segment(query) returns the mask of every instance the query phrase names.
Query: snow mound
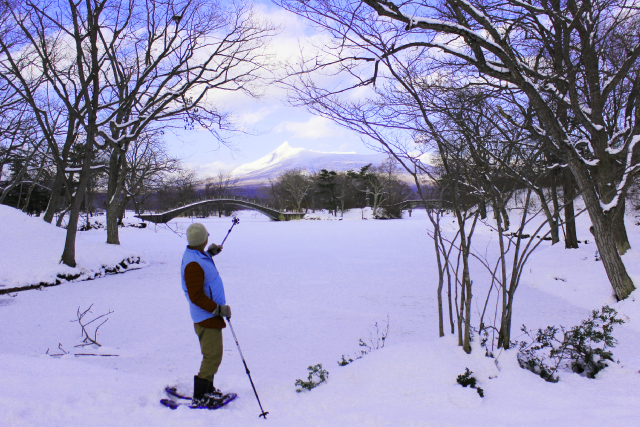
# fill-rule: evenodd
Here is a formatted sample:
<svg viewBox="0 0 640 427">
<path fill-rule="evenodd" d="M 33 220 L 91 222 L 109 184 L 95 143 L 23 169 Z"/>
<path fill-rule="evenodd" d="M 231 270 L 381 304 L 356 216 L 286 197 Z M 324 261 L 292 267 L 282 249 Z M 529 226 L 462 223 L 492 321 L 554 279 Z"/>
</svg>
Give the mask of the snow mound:
<svg viewBox="0 0 640 427">
<path fill-rule="evenodd" d="M 31 217 L 17 209 L 4 205 L 0 205 L 0 233 L 3 243 L 0 247 L 0 291 L 12 288 L 47 286 L 58 284 L 64 281 L 81 281 L 140 267 L 146 265 L 135 252 L 118 246 L 95 242 L 89 235 L 96 235 L 96 231 L 78 232 L 76 243 L 76 259 L 77 265 L 74 269 L 59 262 L 64 248 L 66 230 L 47 223 L 36 217 Z M 103 232 L 99 232 L 105 241 Z"/>
</svg>

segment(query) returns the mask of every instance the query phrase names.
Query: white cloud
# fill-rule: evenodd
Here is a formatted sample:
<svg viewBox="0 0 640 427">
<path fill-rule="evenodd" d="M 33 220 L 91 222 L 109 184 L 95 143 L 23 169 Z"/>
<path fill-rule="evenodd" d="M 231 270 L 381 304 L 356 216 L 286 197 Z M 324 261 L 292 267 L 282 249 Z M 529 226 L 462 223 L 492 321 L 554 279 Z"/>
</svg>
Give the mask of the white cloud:
<svg viewBox="0 0 640 427">
<path fill-rule="evenodd" d="M 338 151 L 343 152 L 353 152 L 353 146 L 355 145 L 350 142 L 345 142 L 338 147 Z"/>
<path fill-rule="evenodd" d="M 265 106 L 253 111 L 244 112 L 238 115 L 238 116 L 242 123 L 249 124 L 254 124 L 260 122 L 268 116 L 275 112 L 278 109 L 279 105 L 275 104 Z"/>
<path fill-rule="evenodd" d="M 279 133 L 288 132 L 291 138 L 314 139 L 326 138 L 340 136 L 345 132 L 330 120 L 319 116 L 311 116 L 307 122 L 294 122 L 288 121 L 282 122 L 275 127 L 274 131 Z"/>
<path fill-rule="evenodd" d="M 215 161 L 210 163 L 204 164 L 199 164 L 195 162 L 185 162 L 185 166 L 196 171 L 198 175 L 199 179 L 204 179 L 214 177 L 220 172 L 229 172 L 236 168 L 239 164 L 235 162 L 230 163 L 222 161 Z"/>
</svg>

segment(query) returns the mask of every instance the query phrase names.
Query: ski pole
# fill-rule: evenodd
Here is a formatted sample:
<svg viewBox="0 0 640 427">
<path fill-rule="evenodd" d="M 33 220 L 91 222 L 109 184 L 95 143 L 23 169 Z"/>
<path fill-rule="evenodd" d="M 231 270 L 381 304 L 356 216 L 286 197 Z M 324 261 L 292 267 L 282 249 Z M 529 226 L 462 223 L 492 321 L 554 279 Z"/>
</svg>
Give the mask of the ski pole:
<svg viewBox="0 0 640 427">
<path fill-rule="evenodd" d="M 227 322 L 228 322 L 235 341 L 244 365 L 247 374 L 249 378 L 255 395 L 259 404 L 260 408 L 262 412 L 258 417 L 264 417 L 266 420 L 266 415 L 270 412 L 265 412 L 262 406 L 255 387 L 245 360 L 235 333 L 229 318 L 226 318 Z"/>
<path fill-rule="evenodd" d="M 240 222 L 239 218 L 235 217 L 232 221 L 232 225 L 227 234 L 220 245 L 221 246 L 225 245 L 224 244 L 224 243 L 232 230 L 234 226 Z"/>
</svg>

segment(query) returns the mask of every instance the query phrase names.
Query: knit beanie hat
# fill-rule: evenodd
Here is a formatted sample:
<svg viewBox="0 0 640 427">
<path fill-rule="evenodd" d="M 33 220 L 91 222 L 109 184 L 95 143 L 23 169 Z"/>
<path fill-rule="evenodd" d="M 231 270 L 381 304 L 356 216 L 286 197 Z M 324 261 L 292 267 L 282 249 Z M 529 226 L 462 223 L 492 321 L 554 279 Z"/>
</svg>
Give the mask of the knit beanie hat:
<svg viewBox="0 0 640 427">
<path fill-rule="evenodd" d="M 188 227 L 187 232 L 187 237 L 189 246 L 194 247 L 198 246 L 202 244 L 207 240 L 208 234 L 207 230 L 203 224 L 199 223 L 193 223 Z"/>
</svg>

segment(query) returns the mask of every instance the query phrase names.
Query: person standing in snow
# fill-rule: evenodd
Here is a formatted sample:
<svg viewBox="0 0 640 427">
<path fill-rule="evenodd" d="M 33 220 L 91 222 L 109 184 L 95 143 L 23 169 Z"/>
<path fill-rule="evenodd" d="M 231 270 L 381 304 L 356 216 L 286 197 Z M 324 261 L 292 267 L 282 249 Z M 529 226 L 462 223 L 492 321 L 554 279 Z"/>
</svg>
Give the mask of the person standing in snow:
<svg viewBox="0 0 640 427">
<path fill-rule="evenodd" d="M 226 327 L 225 318 L 231 318 L 231 309 L 226 303 L 223 284 L 212 257 L 220 253 L 222 247 L 212 243 L 205 252 L 209 234 L 205 226 L 199 223 L 194 223 L 188 227 L 187 232 L 188 245 L 184 253 L 181 266 L 182 287 L 190 307 L 190 311 L 196 333 L 198 337 L 203 357 L 199 373 L 194 378 L 193 406 L 214 408 L 218 404 L 223 395 L 219 390 L 214 387 L 213 379 L 219 368 L 223 354 L 223 348 L 222 329 Z"/>
</svg>

